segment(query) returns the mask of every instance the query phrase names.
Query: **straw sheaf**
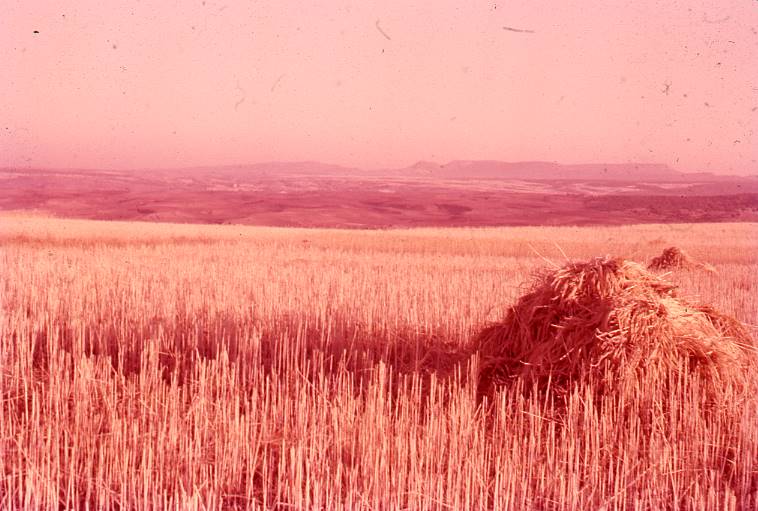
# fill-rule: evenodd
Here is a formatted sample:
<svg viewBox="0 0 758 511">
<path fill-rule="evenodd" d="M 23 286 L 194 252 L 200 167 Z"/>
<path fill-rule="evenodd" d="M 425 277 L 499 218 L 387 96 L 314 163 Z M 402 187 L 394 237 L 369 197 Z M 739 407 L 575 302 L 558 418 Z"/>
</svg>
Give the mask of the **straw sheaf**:
<svg viewBox="0 0 758 511">
<path fill-rule="evenodd" d="M 675 287 L 634 262 L 605 257 L 567 265 L 538 277 L 531 291 L 524 295 L 508 311 L 504 319 L 484 329 L 475 340 L 482 357 L 479 385 L 480 393 L 489 394 L 498 386 L 522 378 L 528 383 L 549 383 L 555 388 L 568 391 L 574 383 L 591 381 L 601 394 L 635 394 L 653 382 L 664 380 L 676 371 L 686 371 L 702 379 L 713 396 L 726 387 L 743 391 L 753 383 L 749 368 L 755 364 L 756 352 L 749 334 L 739 322 L 707 306 L 696 306 L 676 297 Z"/>
<path fill-rule="evenodd" d="M 709 272 L 716 273 L 715 268 L 710 264 L 699 262 L 677 247 L 667 247 L 660 255 L 653 258 L 648 266 L 648 270 L 662 270 L 685 269 L 697 269 L 704 270 Z"/>
</svg>

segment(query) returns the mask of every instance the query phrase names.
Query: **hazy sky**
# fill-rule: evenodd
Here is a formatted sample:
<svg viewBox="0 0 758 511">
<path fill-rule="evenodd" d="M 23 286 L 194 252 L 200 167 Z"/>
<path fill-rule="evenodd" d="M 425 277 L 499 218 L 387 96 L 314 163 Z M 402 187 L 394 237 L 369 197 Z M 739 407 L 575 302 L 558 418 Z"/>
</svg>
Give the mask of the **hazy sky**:
<svg viewBox="0 0 758 511">
<path fill-rule="evenodd" d="M 664 162 L 681 169 L 758 175 L 758 2 L 754 1 L 491 1 L 377 2 L 231 1 L 22 1 L 4 2 L 0 22 L 0 165 L 118 168 L 244 163 L 274 160 L 314 160 L 365 167 L 405 166 L 421 159 L 444 162 L 453 159 L 550 160 L 565 162 Z"/>
</svg>

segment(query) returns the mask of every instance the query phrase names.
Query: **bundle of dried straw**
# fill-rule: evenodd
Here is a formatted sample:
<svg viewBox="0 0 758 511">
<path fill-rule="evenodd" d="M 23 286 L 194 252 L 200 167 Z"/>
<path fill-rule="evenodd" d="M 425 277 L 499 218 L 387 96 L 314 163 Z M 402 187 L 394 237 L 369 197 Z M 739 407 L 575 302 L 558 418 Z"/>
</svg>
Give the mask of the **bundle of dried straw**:
<svg viewBox="0 0 758 511">
<path fill-rule="evenodd" d="M 573 263 L 538 276 L 531 290 L 510 307 L 503 320 L 484 329 L 475 340 L 481 356 L 479 385 L 480 393 L 489 394 L 498 386 L 520 380 L 528 386 L 550 384 L 553 389 L 568 391 L 575 383 L 590 382 L 600 394 L 634 396 L 680 372 L 686 372 L 688 377 L 699 378 L 712 396 L 717 396 L 726 388 L 743 394 L 755 383 L 750 369 L 755 367 L 756 351 L 748 331 L 737 321 L 709 307 L 694 305 L 676 296 L 674 286 L 634 262 L 606 257 Z"/>
<path fill-rule="evenodd" d="M 715 272 L 715 268 L 708 264 L 699 262 L 695 260 L 686 253 L 677 247 L 667 247 L 660 255 L 653 258 L 647 268 L 653 270 L 695 269 L 700 269 L 711 272 Z"/>
</svg>

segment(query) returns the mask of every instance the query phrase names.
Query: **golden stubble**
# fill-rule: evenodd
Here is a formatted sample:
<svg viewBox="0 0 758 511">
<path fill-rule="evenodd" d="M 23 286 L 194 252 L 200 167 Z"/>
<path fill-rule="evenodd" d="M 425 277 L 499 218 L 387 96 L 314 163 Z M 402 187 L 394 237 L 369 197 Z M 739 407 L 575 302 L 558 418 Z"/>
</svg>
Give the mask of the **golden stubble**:
<svg viewBox="0 0 758 511">
<path fill-rule="evenodd" d="M 15 509 L 689 509 L 750 509 L 758 507 L 758 440 L 756 402 L 750 402 L 735 420 L 733 410 L 703 415 L 706 398 L 697 384 L 680 375 L 671 381 L 666 420 L 649 425 L 635 419 L 635 402 L 595 403 L 591 387 L 577 387 L 555 414 L 551 392 L 531 393 L 505 387 L 483 403 L 476 398 L 477 357 L 472 340 L 482 326 L 501 317 L 523 292 L 533 272 L 567 260 L 608 254 L 647 263 L 665 247 L 676 244 L 717 271 L 676 270 L 666 277 L 679 286 L 678 294 L 714 306 L 751 326 L 758 324 L 758 226 L 751 224 L 649 225 L 623 227 L 442 229 L 358 231 L 95 222 L 15 215 L 0 218 L 0 391 L 0 508 Z"/>
</svg>

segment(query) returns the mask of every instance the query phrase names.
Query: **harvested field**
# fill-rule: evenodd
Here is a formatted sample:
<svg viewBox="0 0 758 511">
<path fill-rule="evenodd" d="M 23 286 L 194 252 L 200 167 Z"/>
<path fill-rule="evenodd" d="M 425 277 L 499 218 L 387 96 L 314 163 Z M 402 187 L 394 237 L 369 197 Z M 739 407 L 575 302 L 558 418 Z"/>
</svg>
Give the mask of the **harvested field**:
<svg viewBox="0 0 758 511">
<path fill-rule="evenodd" d="M 689 253 L 706 255 L 719 274 L 684 269 L 668 275 L 676 296 L 661 288 L 648 298 L 710 305 L 690 313 L 727 338 L 738 339 L 741 329 L 727 317 L 743 322 L 753 338 L 758 324 L 758 225 L 752 224 L 645 225 L 614 228 L 512 228 L 357 231 L 99 222 L 16 216 L 0 217 L 0 509 L 547 509 L 551 510 L 700 509 L 750 510 L 758 507 L 758 402 L 725 384 L 723 406 L 713 407 L 709 382 L 688 371 L 669 372 L 657 382 L 638 380 L 639 388 L 598 398 L 597 380 L 580 381 L 567 391 L 552 383 L 538 392 L 523 392 L 536 382 L 523 375 L 493 390 L 483 408 L 477 395 L 478 376 L 488 359 L 476 354 L 476 334 L 530 294 L 529 277 L 545 268 L 611 254 L 630 261 L 646 261 L 674 242 Z M 652 421 L 639 419 L 659 404 L 664 387 L 666 410 Z M 646 270 L 621 266 L 621 276 Z"/>
</svg>

